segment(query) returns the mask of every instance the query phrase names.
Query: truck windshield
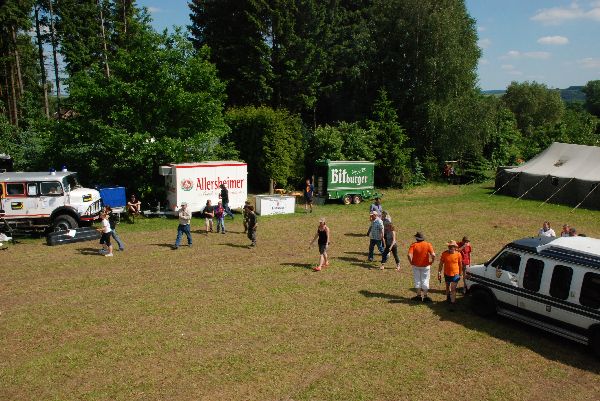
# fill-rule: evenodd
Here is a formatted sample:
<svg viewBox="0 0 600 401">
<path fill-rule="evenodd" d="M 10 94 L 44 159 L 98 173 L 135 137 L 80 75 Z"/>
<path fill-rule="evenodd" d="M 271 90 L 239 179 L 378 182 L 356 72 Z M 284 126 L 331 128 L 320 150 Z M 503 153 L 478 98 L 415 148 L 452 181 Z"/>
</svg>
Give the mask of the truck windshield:
<svg viewBox="0 0 600 401">
<path fill-rule="evenodd" d="M 68 192 L 74 189 L 81 187 L 76 174 L 72 174 L 63 178 L 63 186 L 66 192 Z"/>
</svg>

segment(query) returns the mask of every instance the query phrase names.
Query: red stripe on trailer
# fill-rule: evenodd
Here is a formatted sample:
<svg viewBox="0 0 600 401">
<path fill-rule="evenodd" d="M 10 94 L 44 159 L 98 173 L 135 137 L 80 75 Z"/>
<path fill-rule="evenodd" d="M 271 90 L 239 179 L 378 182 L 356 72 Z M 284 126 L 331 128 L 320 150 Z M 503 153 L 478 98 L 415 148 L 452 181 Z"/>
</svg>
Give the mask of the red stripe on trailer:
<svg viewBox="0 0 600 401">
<path fill-rule="evenodd" d="M 247 166 L 247 163 L 240 163 L 236 164 L 212 164 L 192 165 L 171 165 L 177 168 L 194 168 L 211 167 L 232 166 Z"/>
<path fill-rule="evenodd" d="M 11 214 L 9 215 L 5 214 L 5 218 L 20 217 L 46 217 L 51 216 L 48 214 Z"/>
</svg>

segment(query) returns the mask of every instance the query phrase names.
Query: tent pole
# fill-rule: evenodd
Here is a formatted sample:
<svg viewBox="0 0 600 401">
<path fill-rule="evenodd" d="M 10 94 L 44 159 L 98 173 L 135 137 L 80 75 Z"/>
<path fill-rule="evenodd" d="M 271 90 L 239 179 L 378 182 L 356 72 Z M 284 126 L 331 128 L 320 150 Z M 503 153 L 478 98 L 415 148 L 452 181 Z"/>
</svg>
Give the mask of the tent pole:
<svg viewBox="0 0 600 401">
<path fill-rule="evenodd" d="M 521 174 L 521 172 L 519 172 L 516 174 L 509 180 L 499 188 L 489 195 L 490 196 L 494 195 L 497 192 L 503 188 L 515 178 Z"/>
<path fill-rule="evenodd" d="M 562 186 L 556 191 L 539 206 L 541 206 L 545 204 L 546 203 L 559 192 L 575 178 L 571 178 L 569 181 Z"/>
<path fill-rule="evenodd" d="M 548 177 L 546 176 L 544 176 L 544 177 L 528 190 L 516 199 L 517 200 L 519 200 L 534 188 L 538 185 L 545 179 Z"/>
<path fill-rule="evenodd" d="M 588 193 L 580 203 L 575 206 L 570 212 L 572 212 L 580 206 L 589 196 L 599 185 L 600 187 L 600 183 L 596 183 L 596 184 Z"/>
</svg>

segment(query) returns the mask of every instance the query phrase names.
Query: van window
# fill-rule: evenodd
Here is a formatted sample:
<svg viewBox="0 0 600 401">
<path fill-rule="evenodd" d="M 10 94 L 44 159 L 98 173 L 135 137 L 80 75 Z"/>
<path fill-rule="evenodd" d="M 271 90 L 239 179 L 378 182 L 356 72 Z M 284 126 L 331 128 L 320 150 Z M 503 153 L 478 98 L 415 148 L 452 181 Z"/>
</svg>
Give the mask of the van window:
<svg viewBox="0 0 600 401">
<path fill-rule="evenodd" d="M 30 183 L 28 184 L 27 185 L 27 192 L 29 196 L 36 196 L 38 195 L 38 191 L 37 184 L 35 183 Z"/>
<path fill-rule="evenodd" d="M 62 188 L 59 182 L 42 182 L 41 185 L 41 191 L 40 191 L 42 195 L 62 195 L 63 193 Z"/>
<path fill-rule="evenodd" d="M 549 292 L 551 296 L 559 299 L 566 300 L 569 296 L 569 292 L 573 273 L 573 269 L 571 267 L 560 265 L 555 265 L 552 275 Z"/>
<path fill-rule="evenodd" d="M 492 264 L 492 266 L 498 269 L 507 271 L 517 274 L 519 271 L 519 267 L 521 260 L 521 255 L 508 251 L 504 251 Z"/>
<path fill-rule="evenodd" d="M 580 297 L 579 301 L 581 305 L 587 306 L 596 309 L 600 308 L 600 274 L 588 272 L 584 276 L 581 289 Z"/>
<path fill-rule="evenodd" d="M 6 186 L 7 191 L 7 195 L 20 196 L 24 196 L 25 194 L 25 185 L 22 183 L 7 183 Z"/>
<path fill-rule="evenodd" d="M 539 291 L 542 276 L 544 267 L 544 262 L 541 260 L 533 258 L 527 259 L 527 261 L 523 278 L 523 286 L 524 288 L 535 292 Z"/>
</svg>

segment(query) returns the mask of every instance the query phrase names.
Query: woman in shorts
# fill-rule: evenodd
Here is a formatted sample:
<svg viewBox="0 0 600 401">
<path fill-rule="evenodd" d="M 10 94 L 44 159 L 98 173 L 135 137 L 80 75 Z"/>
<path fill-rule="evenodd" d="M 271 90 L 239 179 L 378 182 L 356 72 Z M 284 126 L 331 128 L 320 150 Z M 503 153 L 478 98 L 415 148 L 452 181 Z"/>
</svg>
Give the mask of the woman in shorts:
<svg viewBox="0 0 600 401">
<path fill-rule="evenodd" d="M 109 218 L 105 211 L 100 214 L 102 227 L 98 230 L 101 234 L 100 244 L 104 246 L 99 252 L 104 255 L 108 257 L 113 257 L 113 248 L 111 242 L 111 231 L 110 223 L 108 219 Z"/>
<path fill-rule="evenodd" d="M 329 266 L 327 251 L 328 247 L 330 243 L 330 232 L 329 228 L 326 224 L 325 218 L 321 218 L 319 222 L 319 226 L 315 235 L 313 239 L 310 243 L 311 247 L 318 238 L 318 242 L 319 252 L 320 256 L 319 265 L 313 268 L 314 271 L 320 271 L 324 267 Z"/>
</svg>

